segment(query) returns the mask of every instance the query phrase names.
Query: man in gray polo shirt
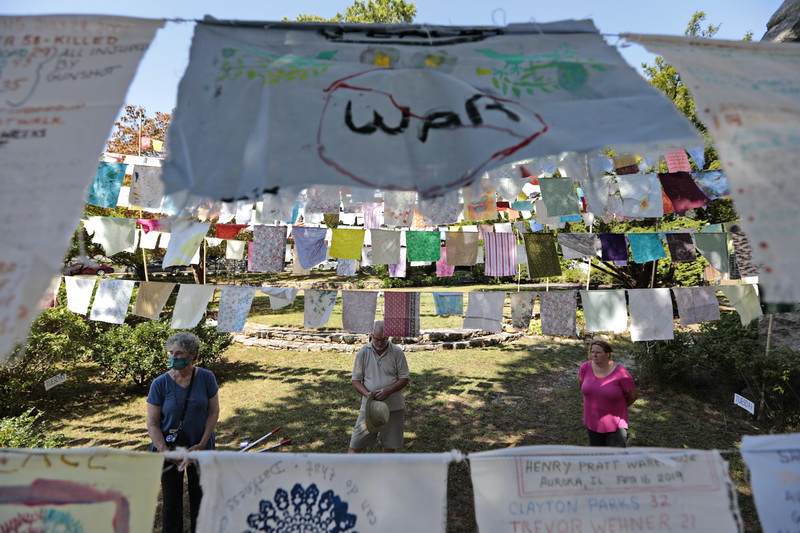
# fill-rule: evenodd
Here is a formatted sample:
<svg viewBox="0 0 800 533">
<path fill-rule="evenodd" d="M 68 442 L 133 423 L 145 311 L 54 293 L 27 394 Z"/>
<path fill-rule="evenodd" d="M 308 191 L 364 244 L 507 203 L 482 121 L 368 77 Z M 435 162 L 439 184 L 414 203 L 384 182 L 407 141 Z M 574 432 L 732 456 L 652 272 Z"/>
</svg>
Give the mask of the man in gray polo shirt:
<svg viewBox="0 0 800 533">
<path fill-rule="evenodd" d="M 387 404 L 390 414 L 388 423 L 379 428 L 383 453 L 394 453 L 403 445 L 404 405 L 403 389 L 409 382 L 409 370 L 405 355 L 401 348 L 391 343 L 384 333 L 384 321 L 375 321 L 370 343 L 360 349 L 355 358 L 352 380 L 353 387 L 362 397 L 361 408 L 352 435 L 348 453 L 359 453 L 376 444 L 377 434 L 369 432 L 366 425 L 366 415 L 365 411 L 367 398 L 372 394 L 375 400 L 383 401 Z"/>
</svg>

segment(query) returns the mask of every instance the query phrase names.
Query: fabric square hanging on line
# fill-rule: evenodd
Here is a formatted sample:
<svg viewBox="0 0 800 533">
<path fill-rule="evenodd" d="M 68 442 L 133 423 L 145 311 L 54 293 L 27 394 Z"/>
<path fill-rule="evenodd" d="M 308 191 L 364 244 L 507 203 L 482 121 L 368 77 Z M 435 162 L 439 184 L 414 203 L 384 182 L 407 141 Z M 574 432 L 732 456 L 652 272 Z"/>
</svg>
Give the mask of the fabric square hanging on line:
<svg viewBox="0 0 800 533">
<path fill-rule="evenodd" d="M 120 163 L 115 163 L 99 162 L 97 170 L 94 179 L 90 185 L 86 201 L 87 203 L 101 207 L 112 209 L 116 208 L 127 165 Z"/>
<path fill-rule="evenodd" d="M 78 314 L 86 315 L 88 311 L 91 298 L 97 281 L 94 277 L 90 278 L 71 276 L 65 276 L 65 280 L 67 301 L 67 308 L 71 311 Z"/>
<path fill-rule="evenodd" d="M 388 226 L 401 226 L 406 227 L 410 226 L 413 220 L 416 193 L 413 191 L 385 191 L 384 196 L 383 212 L 384 218 L 384 224 Z"/>
<path fill-rule="evenodd" d="M 245 325 L 257 288 L 246 286 L 223 286 L 219 304 L 217 330 L 220 332 L 241 332 Z"/>
<path fill-rule="evenodd" d="M 365 237 L 365 230 L 361 229 L 349 229 L 333 228 L 331 243 L 328 253 L 332 258 L 349 259 L 353 259 L 358 260 L 362 258 L 362 249 Z"/>
<path fill-rule="evenodd" d="M 548 216 L 552 217 L 579 214 L 580 210 L 573 182 L 570 178 L 540 178 L 539 182 L 541 189 L 542 199 L 547 209 Z"/>
<path fill-rule="evenodd" d="M 416 337 L 420 335 L 420 311 L 421 293 L 415 292 L 385 291 L 384 294 L 384 331 L 386 336 L 395 337 Z"/>
<path fill-rule="evenodd" d="M 374 291 L 358 291 L 342 290 L 342 329 L 349 333 L 372 333 L 376 313 L 378 292 Z"/>
<path fill-rule="evenodd" d="M 177 221 L 173 223 L 168 247 L 162 261 L 163 267 L 190 265 L 193 257 L 198 251 L 210 227 L 210 223 L 204 223 L 189 221 Z"/>
<path fill-rule="evenodd" d="M 471 292 L 468 296 L 468 305 L 466 314 L 463 325 L 463 329 L 477 329 L 486 331 L 492 333 L 498 333 L 502 331 L 503 311 L 506 294 L 505 292 Z"/>
<path fill-rule="evenodd" d="M 135 302 L 131 314 L 144 317 L 153 320 L 158 319 L 162 310 L 173 290 L 176 284 L 172 283 L 148 282 L 140 282 Z"/>
<path fill-rule="evenodd" d="M 661 259 L 666 257 L 663 244 L 658 233 L 627 233 L 626 237 L 630 245 L 632 260 L 637 263 L 644 263 Z"/>
<path fill-rule="evenodd" d="M 604 261 L 628 261 L 628 249 L 626 240 L 624 234 L 610 234 L 604 233 L 598 235 L 601 242 L 602 252 L 601 259 Z"/>
<path fill-rule="evenodd" d="M 528 292 L 515 292 L 509 293 L 510 301 L 510 305 L 512 313 L 512 326 L 519 331 L 527 332 L 533 315 L 534 307 L 538 292 L 526 291 Z"/>
<path fill-rule="evenodd" d="M 249 259 L 250 263 L 248 270 L 254 271 L 271 272 L 282 272 L 284 267 L 286 238 L 288 230 L 288 226 L 270 226 L 258 225 L 254 227 L 254 240 L 251 247 L 251 252 Z"/>
<path fill-rule="evenodd" d="M 484 235 L 485 253 L 485 275 L 501 277 L 506 276 L 513 276 L 517 274 L 516 241 L 516 236 L 512 233 L 488 233 Z"/>
<path fill-rule="evenodd" d="M 401 250 L 401 238 L 402 232 L 394 230 L 387 230 L 373 229 L 369 231 L 372 244 L 372 256 L 373 264 L 377 265 L 386 264 L 395 264 L 400 262 Z"/>
<path fill-rule="evenodd" d="M 441 248 L 440 243 L 441 239 L 441 235 L 439 231 L 407 231 L 405 234 L 407 246 L 408 261 L 434 262 L 440 260 Z"/>
<path fill-rule="evenodd" d="M 670 254 L 671 261 L 674 263 L 683 262 L 691 262 L 696 260 L 696 251 L 693 239 L 691 233 L 666 233 L 665 236 Z"/>
<path fill-rule="evenodd" d="M 523 235 L 528 263 L 529 278 L 538 278 L 556 276 L 561 276 L 561 270 L 560 262 L 556 248 L 555 239 L 553 233 L 527 233 Z"/>
<path fill-rule="evenodd" d="M 711 265 L 721 273 L 726 274 L 730 272 L 729 257 L 727 239 L 728 234 L 726 232 L 704 233 L 703 232 L 691 234 L 696 248 Z"/>
<path fill-rule="evenodd" d="M 547 335 L 573 337 L 577 334 L 576 318 L 577 314 L 577 291 L 571 290 L 565 291 L 547 291 L 541 293 L 540 314 L 541 320 L 542 334 Z"/>
<path fill-rule="evenodd" d="M 323 328 L 330 318 L 337 298 L 338 291 L 334 290 L 316 290 L 306 289 L 304 292 L 304 328 L 309 329 Z"/>
<path fill-rule="evenodd" d="M 114 324 L 123 324 L 128 313 L 128 308 L 135 283 L 134 281 L 124 280 L 101 279 L 92 306 L 91 312 L 89 316 L 90 320 L 106 322 Z"/>
<path fill-rule="evenodd" d="M 740 316 L 742 326 L 746 327 L 755 319 L 763 314 L 761 307 L 756 285 L 750 284 L 738 284 L 736 285 L 721 285 L 718 288 L 734 307 L 737 312 Z"/>
<path fill-rule="evenodd" d="M 91 237 L 92 241 L 102 246 L 107 257 L 123 251 L 133 252 L 135 245 L 135 230 L 136 222 L 132 219 L 94 216 L 82 221 L 87 232 Z"/>
<path fill-rule="evenodd" d="M 672 289 L 677 305 L 681 326 L 685 326 L 698 323 L 719 320 L 720 316 L 719 302 L 716 295 L 716 287 L 673 287 Z"/>
<path fill-rule="evenodd" d="M 325 261 L 327 256 L 328 247 L 325 241 L 328 229 L 321 227 L 293 226 L 292 233 L 299 262 L 303 269 L 310 269 Z"/>
<path fill-rule="evenodd" d="M 700 189 L 693 180 L 691 175 L 687 172 L 676 172 L 678 173 L 659 174 L 658 177 L 661 182 L 664 191 L 669 198 L 677 214 L 682 214 L 692 209 L 705 207 L 712 202 Z"/>
<path fill-rule="evenodd" d="M 660 182 L 655 174 L 632 174 L 628 175 L 618 176 L 618 181 L 622 206 L 622 214 L 627 217 L 661 218 L 664 214 L 664 207 L 662 199 L 662 190 Z"/>
<path fill-rule="evenodd" d="M 434 292 L 433 294 L 436 313 L 438 315 L 463 315 L 463 293 L 459 292 Z"/>
<path fill-rule="evenodd" d="M 187 329 L 195 327 L 204 316 L 207 307 L 216 287 L 213 285 L 197 285 L 181 284 L 178 293 L 173 313 L 170 329 Z"/>
<path fill-rule="evenodd" d="M 449 266 L 447 263 L 447 258 L 446 247 L 441 247 L 441 254 L 440 259 L 436 261 L 436 273 L 437 277 L 448 277 L 453 276 L 455 268 L 454 266 Z"/>
<path fill-rule="evenodd" d="M 674 338 L 674 325 L 672 301 L 669 288 L 656 288 L 652 289 L 627 289 L 630 309 L 630 333 L 632 342 L 654 340 L 670 340 Z"/>
<path fill-rule="evenodd" d="M 139 208 L 149 210 L 159 208 L 162 202 L 164 193 L 164 187 L 161 177 L 162 170 L 160 166 L 144 165 L 134 165 L 134 172 L 131 178 L 131 185 L 129 197 L 129 205 L 134 208 Z"/>
<path fill-rule="evenodd" d="M 624 332 L 627 328 L 628 322 L 625 294 L 625 290 L 599 290 L 591 291 L 581 290 L 580 293 L 583 306 L 587 332 L 597 332 L 610 331 L 616 333 Z"/>
</svg>

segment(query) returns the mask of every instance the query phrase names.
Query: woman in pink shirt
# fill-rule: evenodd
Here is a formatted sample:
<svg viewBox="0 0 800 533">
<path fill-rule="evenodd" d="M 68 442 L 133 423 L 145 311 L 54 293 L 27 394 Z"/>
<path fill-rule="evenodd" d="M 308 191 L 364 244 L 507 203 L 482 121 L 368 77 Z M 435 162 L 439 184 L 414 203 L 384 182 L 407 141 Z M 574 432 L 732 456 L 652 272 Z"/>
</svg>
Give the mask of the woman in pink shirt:
<svg viewBox="0 0 800 533">
<path fill-rule="evenodd" d="M 612 360 L 612 348 L 607 342 L 596 340 L 589 345 L 589 360 L 581 365 L 578 375 L 578 381 L 584 397 L 584 423 L 587 427 L 590 446 L 603 446 L 626 447 L 628 420 L 628 407 L 636 401 L 638 393 L 634 380 L 625 368 Z"/>
</svg>

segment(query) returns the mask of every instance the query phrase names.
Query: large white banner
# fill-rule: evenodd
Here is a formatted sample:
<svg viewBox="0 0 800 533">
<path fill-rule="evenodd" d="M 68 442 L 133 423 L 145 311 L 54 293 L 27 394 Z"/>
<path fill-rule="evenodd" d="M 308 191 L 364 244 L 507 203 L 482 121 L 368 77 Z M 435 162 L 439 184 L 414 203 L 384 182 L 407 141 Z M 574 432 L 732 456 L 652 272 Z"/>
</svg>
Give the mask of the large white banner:
<svg viewBox="0 0 800 533">
<path fill-rule="evenodd" d="M 120 17 L 76 15 L 72 16 L 0 17 L 0 224 L 3 228 L 0 240 L 0 362 L 5 360 L 15 340 L 23 340 L 36 311 L 36 306 L 53 275 L 58 273 L 71 236 L 78 224 L 88 185 L 94 178 L 99 158 L 139 62 L 163 21 Z"/>
<path fill-rule="evenodd" d="M 779 435 L 743 436 L 741 450 L 742 456 L 749 470 L 754 499 L 763 531 L 769 533 L 798 531 L 800 527 L 800 433 Z"/>
<path fill-rule="evenodd" d="M 162 454 L 140 453 L 97 448 L 76 449 L 4 449 L 0 454 L 0 531 L 52 531 L 95 533 L 151 533 L 153 527 L 163 458 Z"/>
<path fill-rule="evenodd" d="M 607 145 L 656 143 L 666 141 L 697 145 L 697 133 L 667 99 L 646 83 L 597 32 L 591 20 L 486 28 L 278 23 L 219 24 L 197 23 L 189 65 L 180 85 L 177 108 L 169 133 L 170 156 L 162 174 L 169 192 L 184 190 L 226 201 L 257 197 L 283 186 L 356 185 L 389 189 L 415 189 L 424 198 L 439 195 L 475 180 L 492 167 L 536 156 L 594 150 Z"/>
<path fill-rule="evenodd" d="M 797 275 L 797 266 L 800 260 L 800 190 L 797 186 L 800 172 L 800 43 L 765 43 L 644 35 L 625 35 L 628 39 L 643 44 L 652 52 L 662 55 L 677 68 L 695 100 L 698 118 L 704 122 L 713 138 L 723 164 L 736 209 L 741 216 L 742 228 L 752 244 L 753 262 L 764 266 L 758 276 L 764 302 L 800 302 L 800 280 Z"/>
<path fill-rule="evenodd" d="M 539 446 L 500 450 L 469 455 L 478 527 L 481 532 L 531 533 L 535 532 L 596 533 L 645 531 L 677 532 L 737 532 L 739 518 L 733 511 L 727 465 L 717 451 L 677 450 L 638 448 L 631 449 Z"/>
<path fill-rule="evenodd" d="M 203 497 L 198 522 L 198 533 L 234 533 L 266 531 L 341 532 L 378 532 L 382 533 L 420 531 L 435 533 L 445 531 L 448 465 L 453 459 L 453 454 L 303 454 L 216 452 L 192 454 L 200 463 Z"/>
</svg>

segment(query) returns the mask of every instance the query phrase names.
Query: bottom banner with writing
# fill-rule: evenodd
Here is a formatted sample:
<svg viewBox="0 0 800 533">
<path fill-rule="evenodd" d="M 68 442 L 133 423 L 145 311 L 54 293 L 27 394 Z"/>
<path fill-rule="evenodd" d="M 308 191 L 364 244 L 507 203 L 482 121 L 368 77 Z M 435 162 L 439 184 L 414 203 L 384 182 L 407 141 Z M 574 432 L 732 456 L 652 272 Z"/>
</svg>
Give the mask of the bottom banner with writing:
<svg viewBox="0 0 800 533">
<path fill-rule="evenodd" d="M 637 448 L 632 449 L 569 447 L 546 446 L 507 449 L 469 455 L 474 492 L 477 523 L 481 532 L 537 533 L 541 532 L 586 533 L 669 531 L 676 532 L 739 532 L 741 520 L 733 503 L 727 465 L 717 451 L 681 450 Z"/>
<path fill-rule="evenodd" d="M 236 533 L 265 531 L 328 532 L 403 532 L 412 531 L 445 532 L 448 464 L 453 460 L 453 454 L 309 454 L 216 452 L 196 454 L 200 467 L 203 496 L 198 522 L 198 533 Z"/>
</svg>

